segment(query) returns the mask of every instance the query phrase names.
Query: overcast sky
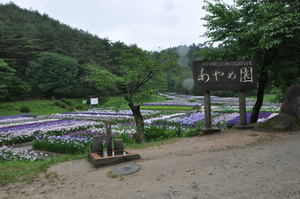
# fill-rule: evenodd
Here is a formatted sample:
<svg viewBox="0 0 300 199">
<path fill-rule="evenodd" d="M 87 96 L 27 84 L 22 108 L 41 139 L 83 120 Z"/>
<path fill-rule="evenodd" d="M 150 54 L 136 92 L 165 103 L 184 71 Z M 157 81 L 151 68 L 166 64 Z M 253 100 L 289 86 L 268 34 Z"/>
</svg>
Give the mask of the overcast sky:
<svg viewBox="0 0 300 199">
<path fill-rule="evenodd" d="M 60 22 L 89 32 L 93 34 L 97 35 L 101 38 L 107 38 L 112 41 L 121 41 L 127 44 L 136 44 L 140 47 L 147 50 L 157 50 L 180 45 L 189 45 L 193 43 L 197 44 L 205 41 L 206 39 L 200 36 L 205 32 L 204 23 L 201 19 L 205 14 L 201 7 L 204 5 L 203 0 L 0 0 L 0 3 L 6 3 L 11 1 L 23 8 L 38 10 L 41 14 L 46 13 L 52 18 L 59 20 Z M 234 0 L 224 0 L 231 3 Z"/>
</svg>

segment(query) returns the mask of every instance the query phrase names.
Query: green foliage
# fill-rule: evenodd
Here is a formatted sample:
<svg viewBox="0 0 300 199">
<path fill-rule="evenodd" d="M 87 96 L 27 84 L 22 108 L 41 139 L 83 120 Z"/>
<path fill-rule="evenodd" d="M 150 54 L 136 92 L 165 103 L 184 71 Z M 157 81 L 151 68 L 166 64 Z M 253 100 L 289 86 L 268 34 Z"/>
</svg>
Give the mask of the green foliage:
<svg viewBox="0 0 300 199">
<path fill-rule="evenodd" d="M 82 105 L 77 105 L 75 108 L 78 110 L 84 110 L 84 106 Z"/>
<path fill-rule="evenodd" d="M 0 82 L 0 97 L 5 100 L 12 99 L 18 99 L 28 97 L 51 97 L 51 95 L 62 97 L 85 97 L 91 95 L 106 96 L 126 94 L 128 98 L 133 93 L 147 90 L 172 91 L 190 93 L 189 89 L 184 88 L 183 81 L 191 77 L 191 62 L 195 57 L 192 53 L 201 47 L 195 44 L 186 48 L 190 49 L 186 56 L 180 59 L 187 60 L 187 64 L 181 67 L 178 61 L 179 57 L 175 48 L 166 49 L 159 52 L 148 52 L 141 49 L 136 46 L 128 46 L 121 42 L 112 42 L 107 39 L 103 39 L 84 31 L 72 28 L 56 20 L 52 19 L 46 14 L 41 14 L 36 11 L 28 10 L 20 8 L 12 2 L 7 4 L 0 4 L 0 16 L 1 20 L 0 27 L 0 57 L 8 63 L 11 68 L 15 70 L 11 80 L 5 82 L 5 88 Z M 53 63 L 58 60 L 54 59 L 42 65 L 40 55 L 44 52 L 54 53 L 60 57 L 62 56 L 76 59 L 80 65 L 76 64 L 71 69 L 67 65 L 56 69 L 47 65 L 53 65 Z M 95 73 L 102 77 L 96 81 L 89 73 Z M 41 70 L 41 65 L 52 70 L 44 73 Z M 61 79 L 62 74 L 66 80 Z M 56 75 L 56 71 L 61 74 Z"/>
<path fill-rule="evenodd" d="M 254 107 L 251 122 L 256 122 L 263 99 L 264 90 L 270 78 L 272 85 L 278 87 L 283 91 L 290 85 L 299 81 L 300 71 L 300 40 L 298 39 L 300 35 L 300 1 L 279 0 L 281 1 L 241 0 L 236 0 L 233 6 L 228 5 L 220 0 L 206 1 L 204 8 L 208 13 L 204 18 L 206 22 L 207 31 L 205 35 L 213 42 L 221 42 L 221 45 L 225 51 L 229 52 L 237 58 L 242 60 L 245 59 L 255 60 L 258 73 L 258 80 L 257 105 Z"/>
<path fill-rule="evenodd" d="M 56 113 L 69 112 L 68 107 L 64 108 L 61 108 L 66 105 L 64 104 L 61 106 L 61 100 L 57 100 L 60 105 L 58 107 L 55 100 L 55 103 L 51 100 L 33 100 L 31 101 L 24 101 L 10 102 L 0 103 L 0 107 L 1 111 L 0 112 L 0 116 L 13 115 L 21 114 L 20 113 L 20 107 L 23 106 L 28 106 L 30 109 L 32 114 L 39 115 L 46 115 Z M 75 106 L 80 105 L 81 105 L 81 99 L 67 99 L 73 102 Z M 86 106 L 83 106 L 84 110 L 88 109 L 88 105 L 84 105 Z"/>
<path fill-rule="evenodd" d="M 126 133 L 121 133 L 115 136 L 116 139 L 122 139 L 125 144 L 134 144 L 135 143 L 135 139 L 134 141 L 133 137 L 130 136 Z"/>
<path fill-rule="evenodd" d="M 104 104 L 103 103 L 102 107 L 113 107 L 115 109 L 127 109 L 129 108 L 127 103 L 125 99 L 122 97 L 112 97 L 108 98 Z"/>
<path fill-rule="evenodd" d="M 64 101 L 59 100 L 55 100 L 53 104 L 55 106 L 66 109 L 68 108 L 68 105 L 63 102 Z"/>
<path fill-rule="evenodd" d="M 187 111 L 196 109 L 196 107 L 194 108 L 195 107 L 185 106 L 160 106 L 152 105 L 150 106 L 141 106 L 141 109 L 146 110 L 168 110 L 177 111 L 175 110 L 182 111 Z"/>
<path fill-rule="evenodd" d="M 18 182 L 31 182 L 38 177 L 39 174 L 46 171 L 46 169 L 55 164 L 76 159 L 82 159 L 86 157 L 86 154 L 79 154 L 77 155 L 65 155 L 55 156 L 50 159 L 43 160 L 39 161 L 30 162 L 26 161 L 7 161 L 1 162 L 0 160 L 0 186 L 4 186 L 7 184 Z"/>
<path fill-rule="evenodd" d="M 8 65 L 4 60 L 0 58 L 0 99 L 4 99 L 8 97 L 9 95 L 8 87 L 12 80 L 14 73 L 15 75 L 15 70 L 8 66 Z"/>
<path fill-rule="evenodd" d="M 79 145 L 73 142 L 60 142 L 58 141 L 52 142 L 46 139 L 42 139 L 42 140 L 35 141 L 33 144 L 33 149 L 35 149 L 53 152 L 60 153 L 75 154 L 82 153 L 86 152 L 89 146 L 88 144 L 82 144 L 82 143 Z"/>
<path fill-rule="evenodd" d="M 29 113 L 31 111 L 29 107 L 27 106 L 21 106 L 20 108 L 20 112 L 23 113 Z"/>
<path fill-rule="evenodd" d="M 89 82 L 89 83 L 93 84 L 93 86 L 98 92 L 108 94 L 113 94 L 117 92 L 117 87 L 118 83 L 122 81 L 122 79 L 116 75 L 107 70 L 108 69 L 103 68 L 93 65 L 85 65 L 85 69 L 88 71 L 88 75 L 85 77 L 85 81 Z"/>
<path fill-rule="evenodd" d="M 145 137 L 147 141 L 157 141 L 172 138 L 177 137 L 177 133 L 176 130 L 170 130 L 166 128 L 162 127 L 151 126 L 145 129 Z"/>
<path fill-rule="evenodd" d="M 26 72 L 31 82 L 32 86 L 36 91 L 41 93 L 48 97 L 56 95 L 61 95 L 69 92 L 70 93 L 76 82 L 76 79 L 79 67 L 77 60 L 73 58 L 61 55 L 54 53 L 46 52 L 42 52 L 38 58 L 31 62 Z"/>
<path fill-rule="evenodd" d="M 61 101 L 66 104 L 70 106 L 74 106 L 74 103 L 71 101 L 65 98 L 62 98 Z"/>
<path fill-rule="evenodd" d="M 199 135 L 199 134 L 201 130 L 200 128 L 193 128 L 191 129 L 190 129 L 184 132 L 183 135 L 185 137 L 190 137 L 194 136 Z"/>
</svg>

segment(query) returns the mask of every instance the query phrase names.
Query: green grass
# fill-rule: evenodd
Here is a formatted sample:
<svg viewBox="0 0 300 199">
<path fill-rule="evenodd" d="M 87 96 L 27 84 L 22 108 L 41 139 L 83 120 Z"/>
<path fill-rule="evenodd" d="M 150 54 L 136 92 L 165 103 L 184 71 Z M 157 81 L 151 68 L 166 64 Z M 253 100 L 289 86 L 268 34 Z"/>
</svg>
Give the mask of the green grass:
<svg viewBox="0 0 300 199">
<path fill-rule="evenodd" d="M 174 137 L 176 138 L 171 138 L 164 140 L 157 141 L 145 142 L 140 144 L 134 143 L 125 143 L 125 148 L 128 149 L 140 149 L 152 147 L 159 146 L 167 144 L 171 144 L 176 142 L 185 137 Z"/>
<path fill-rule="evenodd" d="M 197 108 L 185 106 L 160 106 L 152 105 L 150 106 L 141 106 L 141 109 L 148 110 L 171 110 L 186 111 L 194 110 Z"/>
<path fill-rule="evenodd" d="M 105 101 L 102 105 L 100 100 L 100 102 L 101 106 L 105 108 L 108 107 L 115 107 L 113 108 L 124 110 L 129 109 L 129 107 L 127 101 L 123 98 L 125 97 L 120 96 L 118 97 L 110 97 L 103 100 Z M 165 97 L 156 95 L 152 95 L 148 98 L 147 102 L 149 103 L 154 102 L 160 102 L 168 100 Z"/>
<path fill-rule="evenodd" d="M 277 102 L 276 99 L 276 95 L 274 94 L 265 94 L 264 97 L 264 102 L 266 103 L 270 103 Z M 250 97 L 249 98 L 255 101 L 256 100 L 256 96 L 252 96 Z"/>
<path fill-rule="evenodd" d="M 37 115 L 45 115 L 57 113 L 70 112 L 69 108 L 64 108 L 54 105 L 54 101 L 50 100 L 31 100 L 29 101 L 24 101 L 4 102 L 0 103 L 0 116 L 4 116 L 21 114 L 20 109 L 22 106 L 26 106 L 30 108 L 30 113 Z M 105 107 L 115 107 L 118 109 L 129 109 L 127 102 L 125 101 L 123 97 L 110 97 L 105 99 L 105 103 L 104 103 L 100 106 Z M 156 95 L 152 95 L 147 101 L 148 102 L 157 102 L 164 101 L 167 99 L 164 97 Z M 66 99 L 69 101 L 76 107 L 76 106 L 81 105 L 82 99 Z M 83 105 L 85 111 L 89 108 L 89 105 Z M 99 100 L 101 104 L 101 99 L 99 99 Z"/>
<path fill-rule="evenodd" d="M 7 102 L 0 103 L 0 116 L 13 115 L 21 114 L 20 109 L 20 107 L 24 106 L 28 106 L 31 110 L 30 113 L 37 115 L 45 115 L 49 114 L 58 113 L 69 112 L 70 110 L 56 106 L 54 105 L 52 100 L 33 100 L 29 101 L 25 101 Z M 67 99 L 74 103 L 74 105 L 81 105 L 81 99 Z M 88 107 L 86 104 L 84 107 L 86 110 Z"/>
<path fill-rule="evenodd" d="M 115 174 L 111 171 L 113 170 L 109 170 L 107 173 L 107 176 L 113 178 L 117 178 L 120 176 L 117 174 Z"/>
<path fill-rule="evenodd" d="M 55 164 L 61 162 L 70 161 L 70 160 L 86 158 L 88 156 L 85 154 L 80 154 L 78 155 L 64 155 L 56 156 L 51 159 L 32 162 L 26 161 L 0 161 L 0 186 L 4 186 L 7 184 L 18 182 L 30 182 L 35 179 L 36 179 L 38 175 L 42 172 L 46 171 L 46 169 Z"/>
</svg>

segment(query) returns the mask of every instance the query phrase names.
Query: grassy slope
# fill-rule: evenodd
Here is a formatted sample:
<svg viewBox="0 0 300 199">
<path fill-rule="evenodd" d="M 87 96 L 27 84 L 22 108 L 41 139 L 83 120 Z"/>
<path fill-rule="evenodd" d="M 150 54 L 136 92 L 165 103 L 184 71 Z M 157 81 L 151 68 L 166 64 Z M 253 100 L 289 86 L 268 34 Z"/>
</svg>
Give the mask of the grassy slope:
<svg viewBox="0 0 300 199">
<path fill-rule="evenodd" d="M 44 115 L 56 113 L 69 112 L 69 110 L 64 108 L 59 107 L 54 105 L 52 100 L 34 100 L 30 101 L 24 101 L 8 102 L 0 103 L 0 116 L 13 115 L 21 114 L 20 109 L 20 107 L 24 106 L 28 106 L 30 109 L 32 114 L 40 115 Z M 81 99 L 67 99 L 72 102 L 73 102 L 75 106 L 80 105 L 81 105 Z M 85 106 L 86 110 L 89 106 Z"/>
<path fill-rule="evenodd" d="M 264 101 L 265 103 L 269 103 L 276 102 L 275 98 L 276 100 L 276 95 L 274 94 L 265 94 L 264 97 Z M 256 96 L 251 96 L 253 97 L 248 97 L 254 100 L 255 101 L 256 100 Z"/>
<path fill-rule="evenodd" d="M 125 109 L 129 109 L 129 107 L 127 103 L 123 97 L 112 97 L 108 99 L 107 99 L 105 103 L 101 105 L 103 106 L 101 107 L 112 107 L 124 110 Z M 146 101 L 149 102 L 159 102 L 166 101 L 166 98 L 162 96 L 154 95 L 153 95 Z"/>
</svg>

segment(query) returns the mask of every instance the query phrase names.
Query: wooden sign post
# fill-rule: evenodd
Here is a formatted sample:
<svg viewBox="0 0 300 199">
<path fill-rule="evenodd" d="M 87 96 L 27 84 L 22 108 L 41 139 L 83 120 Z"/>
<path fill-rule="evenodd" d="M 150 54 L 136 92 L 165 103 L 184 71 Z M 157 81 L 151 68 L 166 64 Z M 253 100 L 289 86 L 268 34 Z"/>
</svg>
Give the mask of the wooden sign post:
<svg viewBox="0 0 300 199">
<path fill-rule="evenodd" d="M 246 116 L 246 103 L 245 90 L 250 89 L 256 88 L 256 80 L 255 69 L 253 61 L 194 61 L 193 65 L 194 87 L 196 92 L 200 93 L 200 92 L 204 93 L 204 100 L 205 122 L 205 129 L 212 129 L 211 117 L 211 113 L 210 90 L 238 90 L 240 93 L 239 99 L 240 121 L 241 125 L 247 125 Z"/>
<path fill-rule="evenodd" d="M 205 129 L 212 129 L 211 114 L 211 106 L 210 91 L 205 91 L 204 94 L 204 105 L 205 121 Z"/>
</svg>

